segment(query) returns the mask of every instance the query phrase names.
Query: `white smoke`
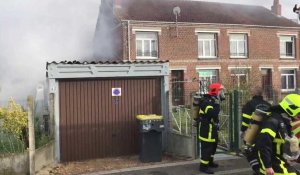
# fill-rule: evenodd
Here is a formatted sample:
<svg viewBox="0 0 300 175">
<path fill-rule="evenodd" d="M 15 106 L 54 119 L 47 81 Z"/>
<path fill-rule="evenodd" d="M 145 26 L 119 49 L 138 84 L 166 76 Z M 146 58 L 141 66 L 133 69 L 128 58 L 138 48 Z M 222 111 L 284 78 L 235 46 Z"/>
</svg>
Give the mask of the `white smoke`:
<svg viewBox="0 0 300 175">
<path fill-rule="evenodd" d="M 88 59 L 92 58 L 93 52 L 93 39 L 101 0 L 10 0 L 0 1 L 0 105 L 2 105 L 11 97 L 21 102 L 25 102 L 28 95 L 34 95 L 37 84 L 46 80 L 46 62 L 56 61 Z"/>
</svg>

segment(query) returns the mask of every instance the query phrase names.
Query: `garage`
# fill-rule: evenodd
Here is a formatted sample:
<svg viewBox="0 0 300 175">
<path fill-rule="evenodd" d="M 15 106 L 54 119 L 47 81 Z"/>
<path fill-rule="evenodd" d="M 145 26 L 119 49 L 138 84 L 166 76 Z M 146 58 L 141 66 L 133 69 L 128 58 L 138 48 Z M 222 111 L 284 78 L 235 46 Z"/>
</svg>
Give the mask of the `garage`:
<svg viewBox="0 0 300 175">
<path fill-rule="evenodd" d="M 135 116 L 139 114 L 154 114 L 168 116 L 167 98 L 168 84 L 168 61 L 154 61 L 140 62 L 136 61 L 126 62 L 122 61 L 120 62 L 105 62 L 91 63 L 71 62 L 47 63 L 47 74 L 49 82 L 49 94 L 53 94 L 54 98 L 54 105 L 55 141 L 55 147 L 56 159 L 60 162 L 66 162 L 90 159 L 138 154 L 138 137 L 137 122 Z"/>
</svg>

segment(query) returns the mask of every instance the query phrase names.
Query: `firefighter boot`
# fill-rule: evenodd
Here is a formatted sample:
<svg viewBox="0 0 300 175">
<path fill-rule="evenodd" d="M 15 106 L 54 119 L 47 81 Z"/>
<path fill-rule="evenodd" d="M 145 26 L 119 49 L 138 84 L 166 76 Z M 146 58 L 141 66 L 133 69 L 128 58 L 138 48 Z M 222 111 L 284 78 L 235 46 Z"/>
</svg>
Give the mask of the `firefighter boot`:
<svg viewBox="0 0 300 175">
<path fill-rule="evenodd" d="M 209 163 L 209 167 L 214 168 L 218 168 L 219 165 L 216 163 L 212 161 L 210 162 Z"/>
<path fill-rule="evenodd" d="M 213 161 L 213 157 L 211 157 L 209 161 L 209 162 L 208 166 L 212 168 L 218 168 L 219 165 Z"/>
<path fill-rule="evenodd" d="M 214 171 L 207 166 L 199 166 L 199 171 L 207 174 L 214 174 Z"/>
</svg>

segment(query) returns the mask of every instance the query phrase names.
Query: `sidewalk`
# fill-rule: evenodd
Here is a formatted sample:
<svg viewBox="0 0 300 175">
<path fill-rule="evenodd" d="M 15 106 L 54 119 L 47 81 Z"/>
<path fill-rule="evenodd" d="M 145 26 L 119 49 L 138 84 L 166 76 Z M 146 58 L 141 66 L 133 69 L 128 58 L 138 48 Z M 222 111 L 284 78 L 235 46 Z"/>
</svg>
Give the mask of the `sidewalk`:
<svg viewBox="0 0 300 175">
<path fill-rule="evenodd" d="M 180 162 L 155 165 L 140 167 L 129 168 L 118 170 L 105 171 L 83 174 L 81 175 L 203 175 L 198 170 L 199 160 L 194 160 L 192 161 L 186 161 Z M 219 165 L 219 167 L 215 169 L 215 174 L 220 175 L 227 175 L 225 174 L 232 175 L 252 175 L 252 172 L 246 159 L 241 157 L 224 154 L 217 154 L 215 158 Z"/>
</svg>

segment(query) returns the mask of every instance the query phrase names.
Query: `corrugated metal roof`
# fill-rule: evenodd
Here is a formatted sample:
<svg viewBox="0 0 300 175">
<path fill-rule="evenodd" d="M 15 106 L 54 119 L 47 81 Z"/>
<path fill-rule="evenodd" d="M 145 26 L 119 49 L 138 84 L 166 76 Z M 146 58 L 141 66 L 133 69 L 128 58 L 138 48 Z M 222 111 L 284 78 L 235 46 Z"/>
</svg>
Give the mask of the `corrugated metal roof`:
<svg viewBox="0 0 300 175">
<path fill-rule="evenodd" d="M 75 61 L 70 61 L 64 60 L 66 61 L 55 62 L 57 61 L 47 62 L 47 66 L 46 68 L 48 71 L 48 65 L 51 64 L 72 64 L 72 65 L 76 64 L 80 64 L 84 65 L 89 64 L 153 64 L 166 63 L 170 61 L 166 60 L 135 60 L 131 61 L 125 60 L 120 60 L 102 61 L 81 61 L 73 60 Z"/>
<path fill-rule="evenodd" d="M 300 27 L 298 24 L 284 17 L 276 15 L 266 8 L 261 6 L 242 5 L 236 4 L 231 4 L 212 2 L 184 0 L 122 0 L 121 2 L 122 8 L 118 9 L 118 17 L 122 20 L 155 21 L 175 22 L 175 16 L 173 13 L 173 7 L 179 6 L 181 10 L 180 15 L 177 22 L 209 23 L 234 24 L 255 25 L 270 26 L 293 27 Z"/>
</svg>

